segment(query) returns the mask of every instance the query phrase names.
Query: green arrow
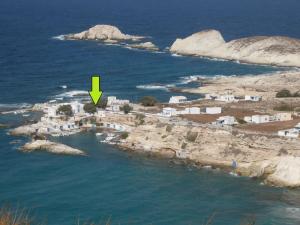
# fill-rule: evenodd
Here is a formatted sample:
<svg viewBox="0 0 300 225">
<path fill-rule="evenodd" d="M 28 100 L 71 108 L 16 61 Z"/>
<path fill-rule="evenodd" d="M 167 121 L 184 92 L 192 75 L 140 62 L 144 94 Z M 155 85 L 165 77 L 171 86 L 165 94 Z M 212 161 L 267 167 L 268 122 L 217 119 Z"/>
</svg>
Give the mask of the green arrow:
<svg viewBox="0 0 300 225">
<path fill-rule="evenodd" d="M 100 99 L 102 95 L 102 92 L 100 88 L 100 76 L 95 76 L 97 75 L 93 76 L 92 77 L 92 82 L 91 91 L 89 93 L 92 100 L 95 105 L 97 104 Z"/>
</svg>

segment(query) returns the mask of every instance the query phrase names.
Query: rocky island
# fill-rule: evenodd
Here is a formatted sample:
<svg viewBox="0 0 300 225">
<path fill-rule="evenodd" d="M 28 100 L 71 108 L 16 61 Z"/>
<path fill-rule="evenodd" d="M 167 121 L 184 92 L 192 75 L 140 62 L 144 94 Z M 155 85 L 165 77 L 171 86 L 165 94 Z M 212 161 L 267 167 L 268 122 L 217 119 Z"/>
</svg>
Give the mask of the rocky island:
<svg viewBox="0 0 300 225">
<path fill-rule="evenodd" d="M 92 27 L 85 31 L 78 33 L 64 35 L 64 38 L 68 40 L 98 40 L 103 41 L 107 43 L 115 43 L 119 41 L 138 41 L 144 38 L 143 36 L 139 36 L 126 34 L 122 33 L 119 28 L 109 25 L 97 25 L 93 27 Z"/>
<path fill-rule="evenodd" d="M 21 151 L 26 152 L 30 152 L 38 150 L 44 150 L 48 152 L 56 154 L 73 155 L 79 155 L 83 156 L 86 155 L 83 151 L 76 149 L 66 145 L 54 142 L 52 142 L 48 140 L 35 140 L 31 142 L 24 145 L 21 149 Z"/>
<path fill-rule="evenodd" d="M 300 67 L 300 40 L 292 38 L 279 36 L 258 36 L 242 38 L 226 42 L 220 32 L 216 30 L 204 30 L 183 39 L 177 39 L 170 48 L 170 52 L 183 55 L 190 55 L 224 59 L 237 61 L 246 63 L 274 65 L 279 66 Z"/>
</svg>

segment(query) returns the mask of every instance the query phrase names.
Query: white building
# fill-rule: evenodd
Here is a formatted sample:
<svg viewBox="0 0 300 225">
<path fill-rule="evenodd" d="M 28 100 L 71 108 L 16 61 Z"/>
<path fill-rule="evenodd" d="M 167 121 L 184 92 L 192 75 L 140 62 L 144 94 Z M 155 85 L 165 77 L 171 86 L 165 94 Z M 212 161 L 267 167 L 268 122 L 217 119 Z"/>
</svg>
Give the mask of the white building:
<svg viewBox="0 0 300 225">
<path fill-rule="evenodd" d="M 255 115 L 251 116 L 248 116 L 244 117 L 244 120 L 248 123 L 255 123 L 257 124 L 270 122 L 270 116 L 268 115 Z"/>
<path fill-rule="evenodd" d="M 236 124 L 236 122 L 235 117 L 231 116 L 221 116 L 223 117 L 219 117 L 216 121 L 215 124 L 218 125 L 228 125 L 230 126 Z"/>
<path fill-rule="evenodd" d="M 278 131 L 278 136 L 285 137 L 298 138 L 299 136 L 299 130 L 294 128 L 291 129 L 283 130 Z"/>
<path fill-rule="evenodd" d="M 79 114 L 84 114 L 84 106 L 83 104 L 78 102 L 79 101 L 74 101 L 76 102 L 71 102 L 70 104 L 72 108 L 73 113 L 74 115 Z"/>
<path fill-rule="evenodd" d="M 234 95 L 220 95 L 214 100 L 226 102 L 229 102 L 238 101 L 236 100 Z"/>
<path fill-rule="evenodd" d="M 108 96 L 107 99 L 107 106 L 116 105 L 123 105 L 128 104 L 131 102 L 128 100 L 117 99 L 117 97 L 115 96 Z"/>
<path fill-rule="evenodd" d="M 210 100 L 214 100 L 220 96 L 216 94 L 205 94 L 205 99 Z"/>
<path fill-rule="evenodd" d="M 175 108 L 167 107 L 165 108 L 163 108 L 163 110 L 161 114 L 163 116 L 169 117 L 177 115 L 177 110 Z"/>
<path fill-rule="evenodd" d="M 102 117 L 102 118 L 106 116 L 105 111 L 101 110 L 98 110 L 96 114 L 97 117 Z"/>
<path fill-rule="evenodd" d="M 170 104 L 174 104 L 181 103 L 187 101 L 187 98 L 184 96 L 172 96 L 169 101 Z"/>
<path fill-rule="evenodd" d="M 207 114 L 220 114 L 222 112 L 222 108 L 220 107 L 206 107 L 205 112 Z"/>
<path fill-rule="evenodd" d="M 273 120 L 276 121 L 287 121 L 292 120 L 292 114 L 288 112 L 283 112 L 285 113 L 278 113 L 273 116 Z"/>
<path fill-rule="evenodd" d="M 262 100 L 262 97 L 260 96 L 256 96 L 246 95 L 245 97 L 245 101 L 252 101 L 257 102 Z"/>
<path fill-rule="evenodd" d="M 200 113 L 200 108 L 198 107 L 190 107 L 186 108 L 184 110 L 178 111 L 177 110 L 177 114 L 200 114 L 201 112 Z"/>
<path fill-rule="evenodd" d="M 56 117 L 57 115 L 56 110 L 57 112 L 57 107 L 53 106 L 49 106 L 47 109 L 47 112 L 46 112 L 49 118 L 50 117 Z"/>
<path fill-rule="evenodd" d="M 109 105 L 111 106 L 107 106 L 106 109 L 107 110 L 114 112 L 119 112 L 120 110 L 120 105 Z"/>
</svg>

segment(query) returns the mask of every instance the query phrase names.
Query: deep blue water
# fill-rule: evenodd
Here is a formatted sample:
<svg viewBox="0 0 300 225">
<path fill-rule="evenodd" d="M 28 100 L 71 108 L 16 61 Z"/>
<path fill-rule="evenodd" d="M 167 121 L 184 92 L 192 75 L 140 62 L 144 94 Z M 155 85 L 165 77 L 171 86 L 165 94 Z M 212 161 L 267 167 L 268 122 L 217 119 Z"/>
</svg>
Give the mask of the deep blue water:
<svg viewBox="0 0 300 225">
<path fill-rule="evenodd" d="M 163 85 L 180 83 L 183 77 L 193 75 L 235 75 L 258 74 L 286 70 L 282 68 L 241 64 L 188 57 L 174 57 L 167 53 L 153 53 L 145 51 L 136 51 L 116 46 L 102 45 L 96 42 L 76 41 L 60 41 L 52 37 L 65 33 L 78 32 L 96 24 L 110 24 L 118 26 L 124 33 L 152 36 L 151 40 L 163 49 L 168 46 L 178 37 L 183 37 L 200 30 L 211 28 L 220 30 L 226 40 L 253 35 L 282 35 L 300 38 L 300 16 L 299 12 L 300 2 L 296 0 L 255 0 L 251 1 L 229 0 L 189 0 L 185 1 L 173 0 L 150 0 L 92 0 L 82 1 L 76 0 L 54 1 L 36 0 L 0 0 L 0 107 L 16 104 L 41 102 L 50 100 L 65 92 L 76 90 L 89 90 L 91 74 L 100 74 L 102 78 L 102 89 L 106 95 L 115 95 L 137 101 L 142 95 L 153 95 L 163 102 L 173 93 L 162 90 L 148 90 L 135 88 L 139 85 L 159 84 Z M 215 224 L 229 225 L 239 224 L 240 219 L 250 214 L 256 215 L 259 224 L 300 224 L 300 192 L 261 186 L 259 182 L 244 178 L 232 177 L 221 172 L 203 170 L 172 164 L 167 161 L 142 157 L 122 152 L 112 147 L 100 144 L 92 134 L 79 135 L 62 138 L 61 141 L 89 152 L 90 157 L 65 157 L 42 153 L 24 154 L 17 151 L 17 147 L 27 140 L 19 137 L 21 144 L 9 144 L 17 138 L 6 135 L 6 130 L 0 130 L 0 203 L 18 204 L 29 209 L 39 218 L 51 224 L 74 224 L 77 218 L 89 219 L 97 221 L 111 217 L 113 222 L 124 224 L 200 224 L 215 211 Z M 0 116 L 0 123 L 14 123 L 20 119 L 13 116 Z M 61 90 L 60 85 L 67 85 L 69 89 Z"/>
</svg>

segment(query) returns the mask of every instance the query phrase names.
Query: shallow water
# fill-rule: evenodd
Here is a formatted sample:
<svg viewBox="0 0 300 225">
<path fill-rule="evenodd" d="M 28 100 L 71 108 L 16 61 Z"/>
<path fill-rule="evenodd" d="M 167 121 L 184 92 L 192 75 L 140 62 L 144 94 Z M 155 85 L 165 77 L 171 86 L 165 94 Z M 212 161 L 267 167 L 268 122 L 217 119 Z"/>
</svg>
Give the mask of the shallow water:
<svg viewBox="0 0 300 225">
<path fill-rule="evenodd" d="M 61 34 L 80 31 L 99 23 L 115 24 L 127 33 L 151 36 L 151 40 L 163 49 L 168 46 L 178 37 L 183 37 L 200 30 L 211 28 L 219 29 L 223 33 L 226 40 L 253 35 L 284 35 L 300 38 L 300 26 L 299 2 L 295 0 L 281 1 L 271 0 L 244 2 L 237 0 L 228 0 L 225 5 L 223 0 L 189 0 L 184 2 L 177 0 L 153 1 L 123 0 L 97 1 L 93 0 L 81 1 L 77 0 L 55 1 L 35 0 L 21 1 L 1 0 L 0 5 L 0 109 L 8 109 L 62 97 L 67 101 L 72 94 L 90 90 L 90 75 L 97 74 L 102 75 L 102 88 L 105 95 L 114 95 L 136 101 L 143 95 L 153 95 L 165 102 L 172 94 L 162 87 L 169 85 L 195 85 L 194 83 L 184 84 L 184 77 L 192 75 L 210 76 L 259 74 L 287 70 L 287 68 L 238 64 L 233 62 L 220 61 L 189 57 L 176 57 L 166 52 L 157 54 L 152 52 L 131 50 L 123 47 L 103 45 L 96 42 L 58 40 L 53 37 Z M 189 166 L 175 165 L 165 160 L 145 157 L 120 151 L 113 147 L 99 143 L 94 134 L 90 133 L 61 138 L 60 141 L 88 152 L 90 157 L 78 157 L 55 155 L 39 152 L 28 154 L 20 153 L 17 148 L 28 140 L 22 137 L 11 137 L 6 134 L 7 130 L 0 129 L 0 203 L 29 208 L 37 218 L 50 224 L 74 224 L 77 219 L 105 220 L 110 217 L 115 224 L 200 224 L 216 211 L 214 224 L 226 225 L 239 224 L 240 219 L 255 214 L 259 224 L 275 224 L 280 225 L 300 223 L 300 191 L 281 189 L 260 185 L 260 181 L 256 181 L 245 178 L 234 177 L 219 171 L 193 168 Z M 28 119 L 17 115 L 0 115 L 0 122 L 16 126 Z M 187 96 L 194 99 L 199 96 Z M 160 90 L 152 87 L 161 86 Z"/>
</svg>

